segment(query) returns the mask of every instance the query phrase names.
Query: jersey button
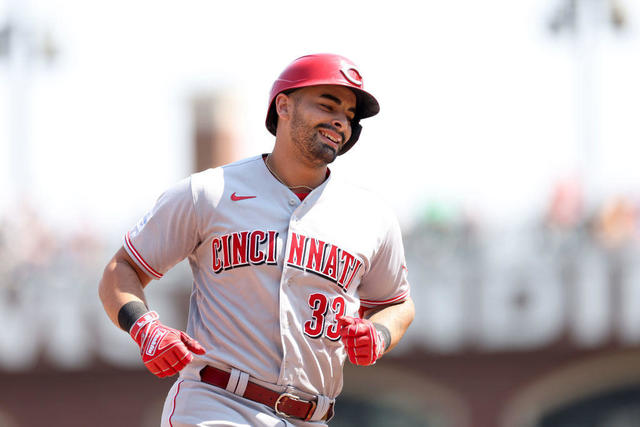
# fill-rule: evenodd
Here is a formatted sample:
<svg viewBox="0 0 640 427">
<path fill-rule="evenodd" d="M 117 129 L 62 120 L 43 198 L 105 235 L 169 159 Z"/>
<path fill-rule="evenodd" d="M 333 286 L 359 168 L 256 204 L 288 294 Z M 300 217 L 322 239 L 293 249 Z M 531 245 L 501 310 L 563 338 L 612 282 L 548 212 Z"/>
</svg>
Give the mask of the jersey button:
<svg viewBox="0 0 640 427">
<path fill-rule="evenodd" d="M 293 199 L 289 199 L 289 202 L 288 202 L 290 206 L 294 206 L 296 203 L 297 202 Z"/>
</svg>

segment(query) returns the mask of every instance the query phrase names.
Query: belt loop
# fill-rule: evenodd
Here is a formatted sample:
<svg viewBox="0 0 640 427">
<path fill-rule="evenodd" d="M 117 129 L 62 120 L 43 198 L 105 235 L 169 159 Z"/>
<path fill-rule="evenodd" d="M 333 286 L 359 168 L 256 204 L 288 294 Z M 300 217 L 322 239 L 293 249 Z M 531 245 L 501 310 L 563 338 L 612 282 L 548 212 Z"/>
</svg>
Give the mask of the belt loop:
<svg viewBox="0 0 640 427">
<path fill-rule="evenodd" d="M 242 372 L 232 367 L 229 380 L 226 387 L 226 390 L 234 394 L 237 387 L 239 378 Z"/>
<path fill-rule="evenodd" d="M 237 371 L 240 372 L 237 385 L 235 389 L 235 394 L 236 394 L 242 397 L 245 393 L 249 378 L 249 374 L 239 371 Z"/>
<path fill-rule="evenodd" d="M 327 412 L 331 403 L 331 399 L 327 397 L 322 395 L 317 395 L 317 404 L 314 412 L 310 418 L 310 421 L 321 421 L 324 416 Z"/>
</svg>

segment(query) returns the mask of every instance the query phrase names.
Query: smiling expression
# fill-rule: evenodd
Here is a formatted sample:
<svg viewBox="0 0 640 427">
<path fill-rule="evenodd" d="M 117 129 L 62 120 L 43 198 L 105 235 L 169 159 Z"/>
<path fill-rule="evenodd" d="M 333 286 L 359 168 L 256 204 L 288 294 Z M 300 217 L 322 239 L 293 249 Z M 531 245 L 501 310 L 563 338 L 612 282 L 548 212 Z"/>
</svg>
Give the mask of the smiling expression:
<svg viewBox="0 0 640 427">
<path fill-rule="evenodd" d="M 351 136 L 351 123 L 356 113 L 356 96 L 350 89 L 341 86 L 325 85 L 301 88 L 290 94 L 292 101 L 290 137 L 306 159 L 315 163 L 321 162 L 325 164 L 333 162 L 344 144 Z"/>
</svg>

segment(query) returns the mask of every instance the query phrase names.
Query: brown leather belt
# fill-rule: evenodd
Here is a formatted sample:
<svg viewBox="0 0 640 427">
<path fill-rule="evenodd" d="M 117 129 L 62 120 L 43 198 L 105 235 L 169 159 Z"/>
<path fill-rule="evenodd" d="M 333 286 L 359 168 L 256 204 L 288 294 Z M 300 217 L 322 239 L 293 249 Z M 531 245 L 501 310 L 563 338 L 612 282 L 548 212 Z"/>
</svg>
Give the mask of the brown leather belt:
<svg viewBox="0 0 640 427">
<path fill-rule="evenodd" d="M 273 409 L 276 413 L 285 417 L 293 417 L 307 421 L 313 416 L 317 404 L 317 400 L 306 400 L 289 393 L 279 393 L 250 381 L 248 381 L 243 397 L 268 406 Z M 206 383 L 215 386 L 226 389 L 231 375 L 229 372 L 210 366 L 205 366 L 200 372 L 201 380 Z M 321 420 L 326 420 L 332 418 L 334 402 L 332 402 Z"/>
</svg>

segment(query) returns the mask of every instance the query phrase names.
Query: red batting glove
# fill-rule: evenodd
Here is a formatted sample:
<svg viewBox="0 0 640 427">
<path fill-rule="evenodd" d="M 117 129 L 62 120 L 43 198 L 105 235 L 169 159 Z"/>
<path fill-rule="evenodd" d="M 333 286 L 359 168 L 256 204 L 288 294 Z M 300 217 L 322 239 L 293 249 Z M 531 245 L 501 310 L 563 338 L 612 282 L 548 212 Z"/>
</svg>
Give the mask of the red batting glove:
<svg viewBox="0 0 640 427">
<path fill-rule="evenodd" d="M 140 317 L 133 325 L 129 333 L 140 347 L 142 360 L 151 373 L 161 378 L 174 375 L 194 359 L 191 352 L 201 355 L 205 353 L 205 349 L 195 340 L 183 332 L 163 325 L 159 321 L 159 316 L 154 310 Z"/>
<path fill-rule="evenodd" d="M 384 353 L 385 345 L 384 337 L 378 332 L 373 324 L 370 320 L 347 316 L 343 316 L 337 319 L 342 342 L 347 350 L 348 357 L 351 363 L 365 366 L 373 364 Z"/>
</svg>

